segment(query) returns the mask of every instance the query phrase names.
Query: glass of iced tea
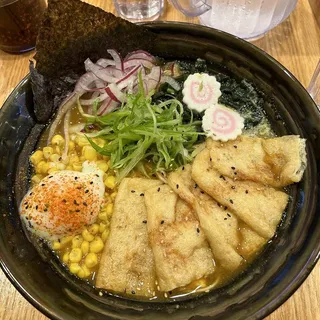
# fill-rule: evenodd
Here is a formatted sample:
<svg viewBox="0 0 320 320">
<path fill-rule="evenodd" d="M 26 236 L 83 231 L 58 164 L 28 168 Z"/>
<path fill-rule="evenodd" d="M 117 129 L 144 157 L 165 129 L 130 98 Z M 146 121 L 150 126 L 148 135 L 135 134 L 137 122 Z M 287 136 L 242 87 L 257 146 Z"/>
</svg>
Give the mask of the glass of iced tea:
<svg viewBox="0 0 320 320">
<path fill-rule="evenodd" d="M 35 46 L 37 34 L 41 23 L 42 17 L 47 5 L 45 0 L 0 0 L 0 49 L 6 52 L 13 53 L 20 53 L 28 51 L 34 48 Z"/>
</svg>

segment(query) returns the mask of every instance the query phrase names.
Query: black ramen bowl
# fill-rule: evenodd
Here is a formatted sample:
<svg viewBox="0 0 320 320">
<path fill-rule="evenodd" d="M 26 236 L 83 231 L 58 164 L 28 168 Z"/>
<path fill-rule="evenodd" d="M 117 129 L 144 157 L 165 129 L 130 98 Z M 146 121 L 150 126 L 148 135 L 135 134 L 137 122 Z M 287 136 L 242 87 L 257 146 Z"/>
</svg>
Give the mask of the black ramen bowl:
<svg viewBox="0 0 320 320">
<path fill-rule="evenodd" d="M 32 111 L 32 95 L 29 77 L 24 78 L 3 105 L 0 115 L 0 265 L 12 283 L 27 300 L 49 317 L 56 319 L 194 319 L 256 319 L 263 318 L 290 297 L 306 278 L 316 263 L 320 253 L 319 180 L 320 150 L 319 146 L 320 128 L 320 114 L 315 104 L 303 87 L 285 68 L 268 55 L 251 44 L 220 31 L 199 26 L 181 23 L 156 22 L 144 25 L 162 35 L 154 54 L 170 59 L 201 58 L 207 60 L 213 70 L 226 73 L 236 78 L 249 80 L 265 95 L 264 109 L 276 133 L 280 135 L 295 134 L 307 139 L 307 157 L 308 165 L 302 181 L 290 188 L 290 201 L 284 218 L 274 239 L 248 269 L 225 286 L 207 293 L 173 302 L 148 302 L 118 297 L 104 291 L 102 296 L 88 283 L 79 280 L 67 272 L 44 243 L 31 243 L 22 228 L 18 213 L 18 205 L 27 189 L 29 176 L 28 157 L 36 145 L 44 126 L 36 123 Z"/>
</svg>

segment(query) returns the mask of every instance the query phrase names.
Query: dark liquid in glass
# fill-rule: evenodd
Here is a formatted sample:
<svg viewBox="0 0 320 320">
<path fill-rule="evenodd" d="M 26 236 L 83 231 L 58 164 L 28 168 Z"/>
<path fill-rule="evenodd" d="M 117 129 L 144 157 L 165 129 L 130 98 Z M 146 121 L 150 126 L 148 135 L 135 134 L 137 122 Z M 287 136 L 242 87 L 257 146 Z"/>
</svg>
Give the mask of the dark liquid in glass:
<svg viewBox="0 0 320 320">
<path fill-rule="evenodd" d="M 8 1 L 0 2 L 0 49 L 10 53 L 18 53 L 27 51 L 33 49 L 35 46 L 37 34 L 41 23 L 43 13 L 46 7 L 46 0 L 19 0 L 17 1 Z"/>
</svg>

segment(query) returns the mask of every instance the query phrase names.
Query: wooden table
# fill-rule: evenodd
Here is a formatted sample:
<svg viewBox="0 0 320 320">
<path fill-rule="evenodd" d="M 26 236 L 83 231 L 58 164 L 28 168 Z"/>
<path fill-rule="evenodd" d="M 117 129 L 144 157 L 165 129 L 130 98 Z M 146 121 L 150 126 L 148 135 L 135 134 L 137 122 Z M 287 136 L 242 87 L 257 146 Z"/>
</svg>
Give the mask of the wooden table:
<svg viewBox="0 0 320 320">
<path fill-rule="evenodd" d="M 284 22 L 270 32 L 263 38 L 253 43 L 270 54 L 290 70 L 301 82 L 305 87 L 309 83 L 314 70 L 320 57 L 320 30 L 313 14 L 308 0 L 299 0 L 297 7 L 290 17 Z M 291 298 L 267 318 L 267 320 L 320 320 L 320 263 L 319 263 L 305 282 Z M 0 319 L 11 320 L 30 319 L 34 320 L 47 319 L 20 295 L 5 277 L 4 273 L 0 269 Z M 17 83 L 28 73 L 28 60 L 33 56 L 34 52 L 18 55 L 11 55 L 0 51 L 0 107 Z M 196 19 L 189 19 L 185 17 L 168 4 L 161 19 L 184 21 L 197 23 Z M 90 3 L 97 5 L 110 12 L 115 12 L 111 0 L 89 0 Z"/>
</svg>

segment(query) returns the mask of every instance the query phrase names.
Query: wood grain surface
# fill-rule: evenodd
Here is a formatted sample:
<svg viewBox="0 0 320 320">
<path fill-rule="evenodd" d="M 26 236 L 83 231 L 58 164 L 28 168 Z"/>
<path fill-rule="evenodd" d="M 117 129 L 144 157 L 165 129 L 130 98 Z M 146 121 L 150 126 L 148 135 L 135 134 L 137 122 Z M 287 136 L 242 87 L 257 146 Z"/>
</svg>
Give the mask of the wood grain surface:
<svg viewBox="0 0 320 320">
<path fill-rule="evenodd" d="M 254 44 L 264 50 L 271 55 L 291 71 L 305 87 L 309 83 L 320 56 L 320 30 L 308 0 L 299 0 L 295 10 L 288 19 L 268 33 Z M 319 262 L 309 277 L 291 298 L 269 316 L 266 320 L 320 320 L 320 265 Z M 21 296 L 6 278 L 4 274 L 0 269 L 0 320 L 42 320 L 47 318 L 38 311 Z M 0 51 L 0 107 L 12 90 L 28 72 L 28 60 L 32 58 L 34 52 L 17 55 L 11 55 Z M 197 19 L 193 18 L 189 19 L 183 16 L 167 3 L 162 19 L 198 23 Z M 111 0 L 89 0 L 88 2 L 101 7 L 106 10 L 114 12 Z M 314 4 L 320 0 L 310 0 Z"/>
</svg>

